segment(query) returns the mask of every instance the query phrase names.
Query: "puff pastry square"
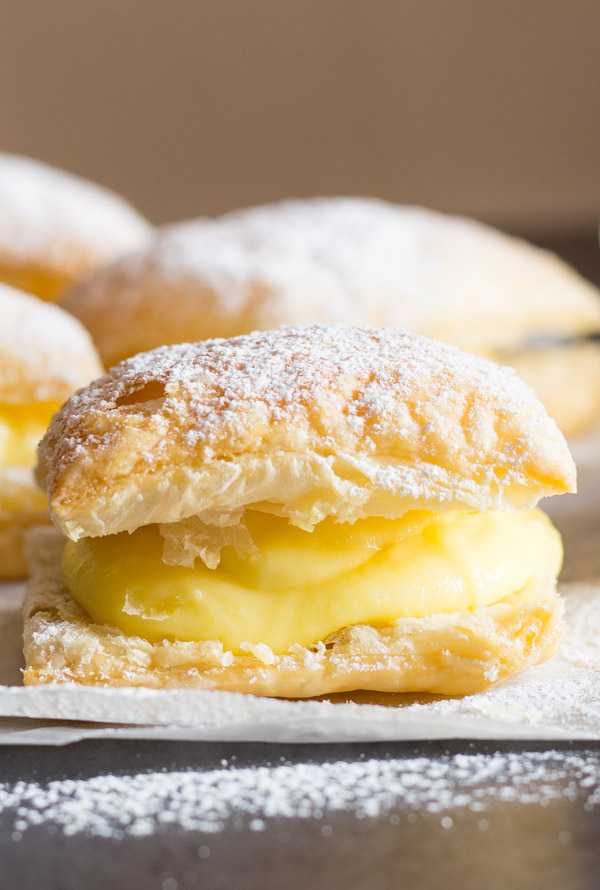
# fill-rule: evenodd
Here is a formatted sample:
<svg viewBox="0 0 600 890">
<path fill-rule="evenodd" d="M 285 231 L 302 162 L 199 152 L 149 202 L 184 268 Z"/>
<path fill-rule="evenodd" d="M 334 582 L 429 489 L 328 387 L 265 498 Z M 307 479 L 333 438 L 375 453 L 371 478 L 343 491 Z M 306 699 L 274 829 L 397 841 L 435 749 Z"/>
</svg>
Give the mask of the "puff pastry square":
<svg viewBox="0 0 600 890">
<path fill-rule="evenodd" d="M 395 522 L 415 510 L 431 517 L 499 512 L 505 517 L 536 504 L 540 497 L 575 490 L 575 469 L 563 436 L 530 390 L 508 369 L 415 334 L 386 329 L 310 326 L 165 348 L 135 356 L 72 397 L 56 416 L 40 447 L 39 479 L 47 491 L 53 521 L 61 533 L 38 532 L 32 542 L 32 575 L 26 605 L 26 683 L 70 682 L 97 685 L 186 686 L 237 690 L 270 696 L 306 697 L 354 689 L 462 694 L 477 691 L 553 654 L 562 637 L 562 606 L 554 584 L 561 553 L 558 534 L 545 520 L 540 521 L 553 543 L 526 577 L 481 607 L 481 573 L 473 568 L 473 550 L 466 551 L 466 572 L 478 591 L 469 607 L 457 607 L 456 591 L 443 575 L 444 608 L 378 621 L 339 621 L 322 636 L 300 646 L 296 624 L 291 644 L 270 647 L 265 621 L 248 648 L 242 641 L 225 650 L 220 638 L 163 633 L 165 616 L 159 615 L 160 638 L 137 636 L 118 625 L 134 613 L 143 622 L 151 610 L 144 598 L 155 579 L 144 575 L 140 607 L 126 599 L 108 619 L 91 618 L 118 586 L 123 563 L 103 562 L 91 543 L 118 539 L 129 554 L 137 534 L 153 549 L 165 541 L 160 567 L 188 556 L 173 530 L 192 535 L 206 527 L 252 529 L 246 511 L 269 516 L 287 530 L 295 526 L 312 544 L 325 521 L 351 538 L 354 524 L 378 517 Z M 70 593 L 61 577 L 61 555 L 66 541 L 64 578 L 69 554 L 84 571 L 70 575 Z M 423 553 L 434 564 L 442 546 L 434 531 Z M 494 555 L 489 585 L 512 554 Z M 218 608 L 230 624 L 241 609 L 228 610 L 219 601 Z M 144 550 L 128 580 L 138 585 Z M 397 567 L 386 582 L 396 596 Z M 319 608 L 323 581 L 312 582 Z M 209 588 L 205 587 L 193 592 L 203 603 Z M 79 582 L 88 585 L 82 606 Z M 202 571 L 220 571 L 207 561 Z"/>
</svg>

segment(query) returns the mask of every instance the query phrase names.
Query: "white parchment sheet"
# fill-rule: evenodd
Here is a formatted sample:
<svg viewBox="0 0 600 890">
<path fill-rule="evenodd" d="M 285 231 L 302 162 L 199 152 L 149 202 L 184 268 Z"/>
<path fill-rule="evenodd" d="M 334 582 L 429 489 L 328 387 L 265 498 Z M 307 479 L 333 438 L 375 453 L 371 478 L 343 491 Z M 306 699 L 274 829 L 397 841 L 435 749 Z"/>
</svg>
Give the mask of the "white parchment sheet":
<svg viewBox="0 0 600 890">
<path fill-rule="evenodd" d="M 95 689 L 57 686 L 22 687 L 21 623 L 20 604 L 24 585 L 0 585 L 0 744 L 63 744 L 86 738 L 144 738 L 198 740 L 252 740 L 290 742 L 369 741 L 441 738 L 600 739 L 600 456 L 600 431 L 573 448 L 579 467 L 579 494 L 550 500 L 546 506 L 565 537 L 566 557 L 561 588 L 567 602 L 567 642 L 552 660 L 484 693 L 462 698 L 411 697 L 362 693 L 334 696 L 328 701 L 292 701 L 268 699 L 233 693 L 192 690 Z"/>
</svg>

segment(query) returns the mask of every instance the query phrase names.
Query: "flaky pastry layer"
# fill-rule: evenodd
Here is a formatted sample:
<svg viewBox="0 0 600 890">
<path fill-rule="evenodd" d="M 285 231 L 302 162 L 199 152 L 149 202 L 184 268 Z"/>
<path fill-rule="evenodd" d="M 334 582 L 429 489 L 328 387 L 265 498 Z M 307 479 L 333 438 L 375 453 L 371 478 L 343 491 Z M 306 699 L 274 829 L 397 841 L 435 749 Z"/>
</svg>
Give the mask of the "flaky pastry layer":
<svg viewBox="0 0 600 890">
<path fill-rule="evenodd" d="M 35 481 L 32 469 L 23 467 L 17 468 L 0 468 L 0 580 L 27 576 L 28 567 L 24 552 L 24 536 L 27 530 L 34 526 L 51 523 L 45 500 Z"/>
<path fill-rule="evenodd" d="M 277 656 L 267 646 L 255 645 L 254 654 L 235 656 L 216 641 L 198 642 L 163 641 L 152 644 L 141 638 L 128 636 L 115 628 L 94 624 L 68 593 L 61 579 L 60 562 L 64 540 L 55 530 L 42 528 L 31 531 L 28 545 L 31 571 L 24 607 L 25 684 L 71 683 L 96 686 L 141 686 L 155 688 L 179 688 L 219 689 L 280 697 L 308 697 L 357 689 L 393 692 L 428 692 L 450 695 L 474 693 L 554 655 L 563 638 L 563 605 L 550 578 L 540 590 L 517 593 L 499 604 L 477 610 L 435 615 L 419 619 L 401 619 L 386 627 L 355 626 L 344 628 L 310 650 L 297 645 L 289 654 Z"/>
<path fill-rule="evenodd" d="M 47 490 L 53 521 L 71 539 L 131 531 L 143 524 L 176 522 L 185 517 L 227 514 L 249 507 L 288 517 L 293 524 L 309 530 L 326 516 L 349 522 L 371 514 L 395 519 L 411 509 L 429 510 L 521 508 L 534 505 L 540 497 L 575 489 L 575 469 L 564 439 L 535 396 L 512 371 L 440 343 L 398 330 L 311 326 L 160 349 L 134 357 L 71 398 L 54 419 L 40 447 L 39 478 Z"/>
<path fill-rule="evenodd" d="M 386 326 L 408 329 L 476 351 L 519 346 L 532 335 L 577 335 L 600 329 L 599 292 L 556 256 L 471 220 L 365 198 L 331 198 L 291 201 L 234 212 L 215 221 L 201 220 L 167 228 L 146 248 L 98 272 L 67 295 L 66 304 L 92 332 L 106 365 L 155 346 L 216 337 L 229 337 L 282 324 L 333 323 Z M 119 314 L 119 325 L 114 324 L 115 306 Z"/>
</svg>

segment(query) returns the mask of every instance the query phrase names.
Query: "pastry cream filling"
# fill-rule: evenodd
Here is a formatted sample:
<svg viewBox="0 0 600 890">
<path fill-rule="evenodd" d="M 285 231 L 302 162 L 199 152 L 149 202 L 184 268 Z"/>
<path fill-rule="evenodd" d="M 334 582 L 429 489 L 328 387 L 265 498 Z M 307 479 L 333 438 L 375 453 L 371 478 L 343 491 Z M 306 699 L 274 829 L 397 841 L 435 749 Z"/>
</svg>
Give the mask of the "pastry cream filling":
<svg viewBox="0 0 600 890">
<path fill-rule="evenodd" d="M 36 460 L 37 445 L 45 433 L 48 425 L 53 415 L 61 405 L 56 402 L 41 402 L 28 405 L 14 405 L 0 404 L 0 467 L 17 466 L 35 466 Z"/>
<path fill-rule="evenodd" d="M 194 568 L 166 565 L 161 558 L 163 542 L 156 525 L 143 527 L 134 532 L 67 542 L 63 558 L 63 577 L 73 596 L 95 622 L 116 626 L 126 633 L 155 641 L 166 638 L 188 641 L 219 640 L 236 655 L 248 650 L 248 644 L 266 644 L 276 653 L 286 653 L 294 643 L 309 647 L 343 627 L 354 624 L 385 625 L 399 619 L 488 606 L 530 586 L 534 592 L 561 569 L 562 549 L 560 536 L 543 512 L 533 509 L 512 514 L 501 512 L 477 513 L 412 511 L 400 519 L 369 518 L 345 525 L 326 520 L 308 533 L 273 515 L 247 511 L 246 523 L 257 550 L 243 556 L 229 546 L 223 549 L 218 569 L 210 569 L 197 559 Z"/>
</svg>

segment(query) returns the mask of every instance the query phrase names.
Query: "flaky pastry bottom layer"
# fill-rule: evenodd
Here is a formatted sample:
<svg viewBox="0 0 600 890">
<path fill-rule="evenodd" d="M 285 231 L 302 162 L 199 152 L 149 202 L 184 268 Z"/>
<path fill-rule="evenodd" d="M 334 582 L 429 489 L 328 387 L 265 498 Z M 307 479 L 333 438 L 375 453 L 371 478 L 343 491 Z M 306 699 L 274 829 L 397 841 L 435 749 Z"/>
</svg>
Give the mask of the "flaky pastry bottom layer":
<svg viewBox="0 0 600 890">
<path fill-rule="evenodd" d="M 240 656 L 224 651 L 221 642 L 162 641 L 153 644 L 139 637 L 132 637 L 111 626 L 94 624 L 72 598 L 61 580 L 60 562 L 64 538 L 53 529 L 38 528 L 28 536 L 31 574 L 25 601 L 24 651 L 26 663 L 25 684 L 77 684 L 97 686 L 128 686 L 217 689 L 280 697 L 308 697 L 353 690 L 396 692 L 427 692 L 450 695 L 476 693 L 528 666 L 542 662 L 553 655 L 563 639 L 563 606 L 552 579 L 532 597 L 532 591 L 516 594 L 495 605 L 471 611 L 435 615 L 418 619 L 403 618 L 386 627 L 354 626 L 342 629 L 311 650 L 298 646 L 285 655 L 276 655 L 267 647 L 255 646 L 255 654 Z"/>
</svg>

